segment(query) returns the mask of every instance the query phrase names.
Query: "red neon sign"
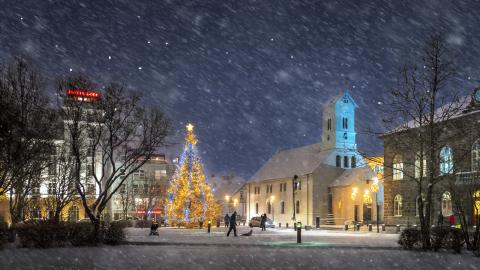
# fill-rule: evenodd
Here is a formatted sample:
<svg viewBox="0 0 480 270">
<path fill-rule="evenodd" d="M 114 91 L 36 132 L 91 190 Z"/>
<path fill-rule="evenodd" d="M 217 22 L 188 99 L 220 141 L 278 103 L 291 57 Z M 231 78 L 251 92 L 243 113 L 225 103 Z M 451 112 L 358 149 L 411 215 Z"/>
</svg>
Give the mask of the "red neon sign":
<svg viewBox="0 0 480 270">
<path fill-rule="evenodd" d="M 161 210 L 154 210 L 150 211 L 150 214 L 163 214 L 163 211 Z M 144 210 L 137 210 L 136 213 L 139 214 L 146 214 L 146 211 Z"/>
<path fill-rule="evenodd" d="M 96 99 L 100 97 L 100 94 L 97 92 L 86 91 L 72 90 L 71 89 L 67 91 L 67 95 L 81 97 L 92 98 Z"/>
</svg>

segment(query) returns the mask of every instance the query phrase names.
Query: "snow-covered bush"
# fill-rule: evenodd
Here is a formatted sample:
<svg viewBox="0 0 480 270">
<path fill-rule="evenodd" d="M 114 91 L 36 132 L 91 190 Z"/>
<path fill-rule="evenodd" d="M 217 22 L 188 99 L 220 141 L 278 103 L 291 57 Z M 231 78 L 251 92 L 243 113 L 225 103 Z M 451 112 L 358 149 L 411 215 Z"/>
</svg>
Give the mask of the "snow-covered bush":
<svg viewBox="0 0 480 270">
<path fill-rule="evenodd" d="M 90 223 L 72 223 L 68 225 L 69 229 L 69 240 L 73 246 L 92 246 L 97 244 L 103 237 L 103 230 L 99 230 L 99 235 L 95 235 L 95 230 L 94 226 Z"/>
<path fill-rule="evenodd" d="M 460 253 L 463 246 L 465 242 L 462 233 L 459 229 L 445 226 L 438 226 L 440 227 L 435 227 L 431 229 L 431 243 L 433 251 L 437 251 L 443 248 L 446 249 L 450 249 L 457 253 Z"/>
<path fill-rule="evenodd" d="M 407 228 L 401 232 L 398 242 L 404 249 L 406 249 L 410 250 L 417 246 L 421 245 L 421 231 L 415 228 Z"/>
<path fill-rule="evenodd" d="M 104 243 L 111 245 L 116 245 L 118 244 L 125 239 L 125 235 L 123 231 L 123 228 L 125 228 L 127 224 L 121 222 L 115 221 L 117 222 L 111 222 L 107 228 L 106 227 L 104 238 Z"/>
<path fill-rule="evenodd" d="M 64 223 L 56 223 L 48 221 L 35 221 L 31 222 L 27 222 L 15 225 L 15 230 L 19 238 L 22 247 L 51 248 L 49 247 L 63 246 L 67 242 L 68 236 L 68 231 Z"/>
</svg>

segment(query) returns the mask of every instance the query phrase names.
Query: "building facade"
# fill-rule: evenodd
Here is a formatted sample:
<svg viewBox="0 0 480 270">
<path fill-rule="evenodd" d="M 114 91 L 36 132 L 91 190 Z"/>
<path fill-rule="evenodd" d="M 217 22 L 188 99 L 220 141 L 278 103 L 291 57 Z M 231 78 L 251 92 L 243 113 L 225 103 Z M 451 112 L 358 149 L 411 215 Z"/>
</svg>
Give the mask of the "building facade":
<svg viewBox="0 0 480 270">
<path fill-rule="evenodd" d="M 133 218 L 137 218 L 142 220 L 147 219 L 162 220 L 164 213 L 164 203 L 167 197 L 167 189 L 171 178 L 175 172 L 176 165 L 169 160 L 165 154 L 155 154 L 138 170 L 125 179 L 113 197 L 110 204 L 109 211 L 114 220 Z"/>
<path fill-rule="evenodd" d="M 473 197 L 472 202 L 467 203 L 466 208 L 467 221 L 471 226 L 478 218 L 480 207 L 480 184 L 478 175 L 480 160 L 480 92 L 474 94 L 461 101 L 458 111 L 447 120 L 435 122 L 441 130 L 438 136 L 438 141 L 442 143 L 435 151 L 436 160 L 433 165 L 435 178 L 437 182 L 433 188 L 432 204 L 430 215 L 432 224 L 438 223 L 441 216 L 446 220 L 449 216 L 455 215 L 453 197 L 456 193 L 460 193 L 468 189 Z M 400 224 L 404 225 L 419 224 L 419 216 L 418 203 L 420 199 L 425 200 L 425 193 L 419 194 L 417 182 L 421 175 L 426 178 L 429 173 L 427 167 L 428 155 L 424 155 L 424 160 L 420 161 L 420 150 L 412 143 L 407 147 L 403 147 L 403 141 L 407 141 L 421 132 L 417 127 L 410 127 L 397 132 L 392 132 L 383 136 L 384 143 L 385 173 L 385 219 L 387 224 L 391 225 Z M 439 112 L 444 109 L 440 107 Z"/>
<path fill-rule="evenodd" d="M 357 105 L 348 91 L 333 98 L 326 103 L 323 109 L 322 130 L 322 142 L 298 148 L 278 152 L 265 164 L 259 169 L 242 190 L 246 192 L 246 206 L 248 219 L 265 213 L 280 226 L 300 222 L 305 225 L 330 224 L 341 224 L 355 222 L 369 223 L 376 219 L 377 214 L 374 206 L 377 202 L 371 188 L 376 175 L 357 149 L 355 125 L 355 112 Z"/>
</svg>

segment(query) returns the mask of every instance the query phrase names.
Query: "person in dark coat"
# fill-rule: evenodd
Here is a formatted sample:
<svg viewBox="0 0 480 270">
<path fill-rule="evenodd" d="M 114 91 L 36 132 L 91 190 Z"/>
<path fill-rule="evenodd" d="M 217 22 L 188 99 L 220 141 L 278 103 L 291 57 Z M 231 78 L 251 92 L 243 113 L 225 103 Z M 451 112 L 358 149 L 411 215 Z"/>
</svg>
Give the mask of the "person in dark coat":
<svg viewBox="0 0 480 270">
<path fill-rule="evenodd" d="M 261 217 L 261 227 L 262 231 L 266 231 L 266 225 L 267 215 L 264 213 Z"/>
<path fill-rule="evenodd" d="M 237 237 L 236 222 L 236 215 L 237 215 L 236 211 L 231 215 L 229 223 L 230 226 L 229 229 L 227 233 L 227 238 L 232 230 L 234 231 L 234 237 Z"/>
<path fill-rule="evenodd" d="M 439 211 L 438 220 L 437 219 L 438 226 L 443 226 L 444 219 L 443 215 L 441 211 Z"/>
<path fill-rule="evenodd" d="M 227 227 L 225 228 L 229 227 L 230 218 L 228 214 L 226 214 L 224 218 L 225 227 Z"/>
</svg>

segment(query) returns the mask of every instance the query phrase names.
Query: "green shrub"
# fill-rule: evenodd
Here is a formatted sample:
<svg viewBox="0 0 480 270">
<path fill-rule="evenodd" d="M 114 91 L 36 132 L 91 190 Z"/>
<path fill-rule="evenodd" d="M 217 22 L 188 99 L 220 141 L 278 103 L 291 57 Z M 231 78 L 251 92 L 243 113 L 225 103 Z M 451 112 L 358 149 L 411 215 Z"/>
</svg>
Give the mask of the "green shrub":
<svg viewBox="0 0 480 270">
<path fill-rule="evenodd" d="M 51 247 L 62 246 L 66 243 L 68 236 L 68 232 L 66 227 L 64 223 L 55 223 L 48 221 L 34 221 L 22 223 L 15 225 L 14 229 L 18 236 L 22 247 L 49 248 Z"/>
<path fill-rule="evenodd" d="M 123 231 L 124 225 L 126 224 L 119 222 L 113 222 L 106 228 L 104 238 L 104 243 L 111 245 L 116 245 L 118 244 L 125 239 L 125 235 Z"/>
<path fill-rule="evenodd" d="M 398 242 L 403 248 L 409 250 L 414 249 L 412 248 L 421 244 L 421 231 L 415 228 L 407 228 L 401 232 Z"/>
<path fill-rule="evenodd" d="M 150 228 L 152 224 L 152 221 L 148 220 L 138 220 L 136 224 L 136 227 L 139 228 Z"/>
<path fill-rule="evenodd" d="M 111 222 L 116 224 L 116 226 L 120 226 L 122 228 L 132 227 L 133 226 L 133 222 L 132 221 L 122 220 L 115 220 L 117 221 L 113 221 Z"/>
<path fill-rule="evenodd" d="M 98 235 L 95 235 L 95 228 L 93 224 L 89 223 L 71 223 L 68 225 L 69 229 L 69 237 L 70 243 L 74 246 L 93 246 L 98 244 L 98 242 L 102 240 L 103 230 L 101 229 L 99 230 Z"/>
<path fill-rule="evenodd" d="M 464 245 L 465 241 L 461 230 L 456 228 L 444 226 L 436 227 L 431 229 L 431 240 L 432 248 L 435 252 L 443 248 L 446 249 L 450 249 L 459 254 Z"/>
</svg>

